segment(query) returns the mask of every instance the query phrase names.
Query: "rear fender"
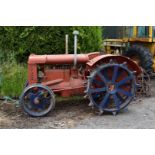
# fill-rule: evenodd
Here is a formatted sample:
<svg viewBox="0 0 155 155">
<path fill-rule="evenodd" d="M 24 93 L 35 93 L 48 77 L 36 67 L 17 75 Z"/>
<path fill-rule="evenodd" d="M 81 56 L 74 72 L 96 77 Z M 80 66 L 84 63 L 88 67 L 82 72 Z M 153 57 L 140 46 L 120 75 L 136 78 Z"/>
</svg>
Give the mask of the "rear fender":
<svg viewBox="0 0 155 155">
<path fill-rule="evenodd" d="M 110 61 L 111 60 L 116 63 L 121 64 L 125 62 L 128 64 L 126 64 L 128 68 L 129 69 L 132 71 L 136 71 L 136 76 L 137 76 L 142 73 L 142 70 L 140 66 L 138 66 L 136 62 L 135 62 L 131 59 L 127 57 L 123 56 L 120 56 L 108 54 L 106 55 L 102 55 L 95 57 L 87 62 L 86 64 L 86 68 L 88 71 L 92 71 L 93 70 L 99 66 L 104 64 L 108 64 Z"/>
</svg>

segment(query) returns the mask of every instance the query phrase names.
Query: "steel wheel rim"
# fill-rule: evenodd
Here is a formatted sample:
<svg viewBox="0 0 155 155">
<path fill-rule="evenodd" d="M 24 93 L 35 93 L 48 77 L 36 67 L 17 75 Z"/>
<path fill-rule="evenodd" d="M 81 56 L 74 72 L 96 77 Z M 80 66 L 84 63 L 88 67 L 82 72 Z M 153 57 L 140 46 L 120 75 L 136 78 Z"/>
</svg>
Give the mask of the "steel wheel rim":
<svg viewBox="0 0 155 155">
<path fill-rule="evenodd" d="M 112 112 L 117 111 L 119 111 L 124 108 L 130 103 L 134 96 L 136 87 L 135 80 L 135 78 L 132 72 L 128 69 L 126 65 L 122 64 L 107 64 L 98 68 L 93 74 L 90 78 L 88 84 L 88 95 L 90 99 L 90 100 L 93 104 L 96 107 L 100 110 Z M 111 79 L 105 74 L 104 70 L 106 70 L 106 68 L 113 68 L 113 74 L 111 75 Z M 118 74 L 121 70 L 124 70 L 128 76 L 127 76 L 119 81 L 118 80 L 119 77 Z M 129 85 L 130 87 L 129 91 L 124 90 L 124 88 L 122 91 L 122 85 L 125 87 L 124 85 Z M 95 83 L 99 86 L 99 85 L 101 86 L 94 89 L 94 86 L 92 89 L 92 82 L 93 84 L 95 79 Z M 114 107 L 109 107 L 107 106 L 111 104 L 113 104 Z M 101 97 L 101 101 L 99 101 L 99 98 L 100 96 Z M 96 94 L 94 93 L 98 94 L 95 96 L 91 94 Z M 120 98 L 124 99 L 124 100 L 120 101 Z M 125 94 L 121 96 L 121 98 L 120 97 L 120 94 Z M 101 77 L 97 79 L 97 76 Z M 112 101 L 113 99 L 113 103 L 111 103 Z M 103 74 L 104 71 L 104 76 Z M 125 97 L 122 96 L 127 96 Z"/>
<path fill-rule="evenodd" d="M 22 94 L 20 98 L 20 102 L 22 105 L 22 106 L 26 113 L 27 113 L 32 116 L 43 116 L 45 115 L 55 107 L 55 99 L 54 94 L 47 86 L 43 86 L 39 84 L 36 84 L 26 87 Z M 34 91 L 34 93 L 31 92 L 36 88 L 38 88 L 38 90 Z M 37 100 L 39 100 L 38 104 L 37 101 Z M 44 96 L 46 95 L 47 97 Z M 36 106 L 35 104 L 36 102 Z M 26 97 L 28 98 L 25 98 Z"/>
</svg>

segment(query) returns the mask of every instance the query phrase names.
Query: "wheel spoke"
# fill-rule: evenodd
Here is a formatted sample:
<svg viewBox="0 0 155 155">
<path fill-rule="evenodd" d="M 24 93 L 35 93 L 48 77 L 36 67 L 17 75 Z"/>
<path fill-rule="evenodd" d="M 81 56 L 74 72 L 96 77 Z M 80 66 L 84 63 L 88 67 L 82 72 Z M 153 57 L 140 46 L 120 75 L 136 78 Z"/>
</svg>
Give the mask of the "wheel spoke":
<svg viewBox="0 0 155 155">
<path fill-rule="evenodd" d="M 94 102 L 100 95 L 99 94 L 95 94 L 93 97 Z"/>
<path fill-rule="evenodd" d="M 36 96 L 40 97 L 41 96 L 42 96 L 44 92 L 40 90 L 40 91 L 37 92 Z"/>
<path fill-rule="evenodd" d="M 131 93 L 125 90 L 121 89 L 117 89 L 117 92 L 121 93 L 127 96 L 131 97 L 133 95 Z"/>
<path fill-rule="evenodd" d="M 93 79 L 93 83 L 98 84 L 98 85 L 103 86 L 104 84 L 104 83 L 99 81 L 95 79 Z"/>
<path fill-rule="evenodd" d="M 29 100 L 30 99 L 34 96 L 34 94 L 30 92 L 26 94 L 25 93 L 25 98 L 26 96 Z"/>
<path fill-rule="evenodd" d="M 34 100 L 36 96 L 35 94 L 30 92 L 28 95 L 28 97 L 31 105 L 32 104 L 33 105 Z"/>
<path fill-rule="evenodd" d="M 118 66 L 114 66 L 114 71 L 112 79 L 112 82 L 116 82 L 115 81 L 117 77 L 118 71 Z"/>
<path fill-rule="evenodd" d="M 97 93 L 106 91 L 106 87 L 102 87 L 104 88 L 93 88 L 95 89 L 91 88 L 90 91 L 89 89 L 90 93 Z"/>
<path fill-rule="evenodd" d="M 122 77 L 124 73 L 124 71 L 122 69 L 120 73 L 119 71 L 119 75 L 118 73 L 116 78 Z"/>
<path fill-rule="evenodd" d="M 102 108 L 105 108 L 107 106 L 109 97 L 109 93 L 107 93 L 104 97 L 100 104 L 101 109 Z"/>
<path fill-rule="evenodd" d="M 116 94 L 113 94 L 113 99 L 118 110 L 120 110 L 120 101 Z"/>
<path fill-rule="evenodd" d="M 128 76 L 122 80 L 117 83 L 117 85 L 118 87 L 124 84 L 128 81 L 132 79 L 132 76 L 130 76 L 132 75 Z"/>
<path fill-rule="evenodd" d="M 31 92 L 28 94 L 29 98 L 29 103 L 31 106 L 31 108 L 29 109 L 34 110 L 34 108 L 37 108 L 44 109 L 45 105 L 44 107 L 45 103 L 46 102 L 43 103 L 35 104 L 34 101 L 36 97 L 40 100 L 41 99 L 42 101 L 43 96 L 42 96 L 44 92 L 38 89 L 38 92 L 34 93 Z M 30 106 L 29 105 L 29 107 L 30 107 Z"/>
<path fill-rule="evenodd" d="M 124 98 L 118 93 L 117 94 L 118 99 L 119 97 L 120 102 L 124 102 Z"/>
<path fill-rule="evenodd" d="M 104 76 L 106 80 L 106 82 L 110 81 L 110 80 L 107 74 L 108 71 L 104 70 L 106 71 L 103 71 Z"/>
<path fill-rule="evenodd" d="M 126 83 L 122 86 L 131 86 L 131 83 Z"/>
<path fill-rule="evenodd" d="M 101 74 L 101 72 L 98 72 L 98 74 L 104 83 L 108 82 L 107 81 L 104 76 L 104 75 Z"/>
</svg>

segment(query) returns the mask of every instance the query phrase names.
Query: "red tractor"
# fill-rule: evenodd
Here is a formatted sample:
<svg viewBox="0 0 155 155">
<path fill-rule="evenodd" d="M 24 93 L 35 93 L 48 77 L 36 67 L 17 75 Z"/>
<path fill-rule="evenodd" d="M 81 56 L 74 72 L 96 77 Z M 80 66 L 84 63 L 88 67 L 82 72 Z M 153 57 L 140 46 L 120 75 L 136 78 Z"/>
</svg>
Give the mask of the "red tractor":
<svg viewBox="0 0 155 155">
<path fill-rule="evenodd" d="M 105 111 L 115 114 L 128 105 L 134 97 L 136 93 L 137 89 L 137 77 L 142 74 L 142 69 L 133 61 L 131 59 L 124 56 L 120 56 L 108 54 L 104 55 L 99 52 L 97 52 L 86 54 L 77 54 L 77 38 L 78 32 L 74 30 L 74 54 L 50 55 L 38 55 L 30 54 L 28 61 L 28 85 L 24 90 L 20 98 L 20 102 L 25 112 L 32 116 L 41 116 L 45 115 L 55 108 L 55 94 L 62 95 L 60 96 L 66 97 L 74 95 L 87 95 L 90 101 L 89 105 L 94 107 L 98 109 L 101 114 Z"/>
</svg>

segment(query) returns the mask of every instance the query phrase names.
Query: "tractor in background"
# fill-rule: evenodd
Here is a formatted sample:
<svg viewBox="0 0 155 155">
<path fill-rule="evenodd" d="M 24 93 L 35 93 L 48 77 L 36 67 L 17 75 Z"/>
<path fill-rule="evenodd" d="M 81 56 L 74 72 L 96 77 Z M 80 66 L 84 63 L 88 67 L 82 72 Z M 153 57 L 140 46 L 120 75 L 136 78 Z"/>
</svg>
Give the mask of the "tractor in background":
<svg viewBox="0 0 155 155">
<path fill-rule="evenodd" d="M 111 54 L 121 55 L 126 56 L 130 58 L 134 61 L 146 71 L 146 73 L 150 74 L 151 76 L 155 70 L 155 26 L 122 26 L 118 27 L 104 27 L 105 38 L 104 43 L 104 50 L 106 54 L 110 53 Z"/>
</svg>

